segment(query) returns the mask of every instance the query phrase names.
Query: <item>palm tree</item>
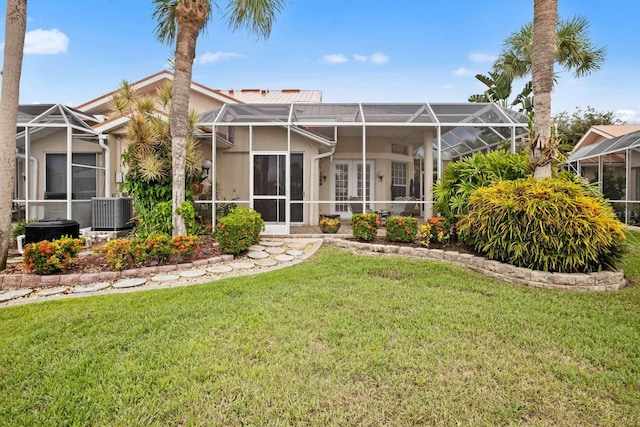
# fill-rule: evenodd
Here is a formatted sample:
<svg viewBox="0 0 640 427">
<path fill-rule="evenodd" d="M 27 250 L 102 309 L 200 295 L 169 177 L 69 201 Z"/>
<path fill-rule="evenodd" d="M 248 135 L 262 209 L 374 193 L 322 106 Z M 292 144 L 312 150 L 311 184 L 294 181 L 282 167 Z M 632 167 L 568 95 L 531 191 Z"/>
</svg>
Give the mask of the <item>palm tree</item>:
<svg viewBox="0 0 640 427">
<path fill-rule="evenodd" d="M 535 109 L 532 140 L 532 165 L 534 177 L 539 178 L 551 176 L 552 170 L 552 161 L 555 156 L 556 147 L 551 138 L 551 95 L 554 75 L 553 70 L 557 44 L 556 40 L 557 10 L 557 0 L 534 0 L 534 20 L 533 43 L 531 57 L 532 84 L 534 96 L 534 111 Z"/>
<path fill-rule="evenodd" d="M 185 161 L 186 139 L 188 132 L 188 111 L 193 62 L 195 58 L 197 37 L 204 30 L 211 15 L 211 7 L 218 4 L 213 0 L 153 0 L 155 7 L 153 16 L 158 22 L 155 32 L 160 41 L 171 44 L 175 41 L 174 67 L 175 67 L 170 116 L 170 121 L 172 144 L 172 159 L 173 181 L 172 197 L 173 221 L 173 235 L 186 234 L 185 220 L 176 212 L 185 200 Z M 283 7 L 283 0 L 228 0 L 227 9 L 228 23 L 234 29 L 244 26 L 260 35 L 268 38 L 276 15 Z"/>
<path fill-rule="evenodd" d="M 2 72 L 2 82 L 0 104 L 0 176 L 5 177 L 6 181 L 0 188 L 0 270 L 5 270 L 10 242 L 11 228 L 11 217 L 15 170 L 15 157 L 18 107 L 19 103 L 19 92 L 26 27 L 26 20 L 27 0 L 7 0 L 4 52 L 4 60 Z"/>
</svg>

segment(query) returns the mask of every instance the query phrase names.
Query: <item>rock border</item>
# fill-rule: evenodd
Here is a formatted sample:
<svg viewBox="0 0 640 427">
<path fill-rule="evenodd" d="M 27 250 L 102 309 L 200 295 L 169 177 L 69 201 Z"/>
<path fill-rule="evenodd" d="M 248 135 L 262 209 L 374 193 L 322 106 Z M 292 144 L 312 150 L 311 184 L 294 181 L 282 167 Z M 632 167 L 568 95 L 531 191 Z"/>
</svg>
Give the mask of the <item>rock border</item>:
<svg viewBox="0 0 640 427">
<path fill-rule="evenodd" d="M 476 255 L 438 249 L 418 248 L 404 246 L 373 244 L 334 238 L 335 239 L 324 239 L 324 244 L 361 253 L 385 255 L 392 255 L 440 261 L 467 268 L 492 278 L 515 284 L 538 288 L 577 291 L 614 291 L 628 286 L 623 271 L 607 271 L 584 274 L 554 273 L 528 269 L 484 258 Z"/>
</svg>

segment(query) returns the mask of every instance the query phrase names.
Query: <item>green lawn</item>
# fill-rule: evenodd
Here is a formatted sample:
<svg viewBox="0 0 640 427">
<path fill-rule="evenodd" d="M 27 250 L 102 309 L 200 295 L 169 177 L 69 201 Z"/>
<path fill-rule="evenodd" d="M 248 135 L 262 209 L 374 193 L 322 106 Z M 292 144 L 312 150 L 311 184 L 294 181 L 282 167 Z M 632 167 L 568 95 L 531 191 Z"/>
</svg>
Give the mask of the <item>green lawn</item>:
<svg viewBox="0 0 640 427">
<path fill-rule="evenodd" d="M 476 425 L 640 425 L 640 286 L 611 293 L 575 293 L 534 289 L 504 284 L 459 268 L 434 262 L 353 255 L 334 248 L 323 247 L 316 256 L 301 265 L 268 273 L 190 287 L 65 300 L 0 309 L 0 425 L 128 426 L 133 425 Z M 631 234 L 632 248 L 624 270 L 640 280 L 640 234 Z"/>
</svg>

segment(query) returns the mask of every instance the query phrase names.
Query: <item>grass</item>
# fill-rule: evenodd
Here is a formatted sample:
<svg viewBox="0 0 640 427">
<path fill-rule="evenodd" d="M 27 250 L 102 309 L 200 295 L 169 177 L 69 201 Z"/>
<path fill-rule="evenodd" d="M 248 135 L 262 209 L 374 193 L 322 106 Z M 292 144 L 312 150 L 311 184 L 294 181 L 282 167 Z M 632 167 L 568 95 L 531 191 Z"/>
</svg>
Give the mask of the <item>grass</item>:
<svg viewBox="0 0 640 427">
<path fill-rule="evenodd" d="M 0 425 L 261 425 L 640 425 L 640 291 L 638 285 L 613 293 L 575 293 L 534 289 L 504 284 L 462 269 L 435 262 L 363 256 L 324 247 L 310 260 L 297 266 L 255 276 L 239 277 L 199 286 L 31 304 L 0 310 Z M 624 268 L 634 279 L 640 279 L 640 234 L 630 234 L 631 248 Z"/>
</svg>

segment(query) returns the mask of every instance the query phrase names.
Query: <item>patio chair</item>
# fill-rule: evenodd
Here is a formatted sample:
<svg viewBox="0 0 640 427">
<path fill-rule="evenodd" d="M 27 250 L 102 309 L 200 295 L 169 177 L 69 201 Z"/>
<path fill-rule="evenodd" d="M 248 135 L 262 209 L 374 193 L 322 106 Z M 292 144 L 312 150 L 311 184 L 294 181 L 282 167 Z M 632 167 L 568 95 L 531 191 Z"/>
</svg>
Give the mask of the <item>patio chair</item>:
<svg viewBox="0 0 640 427">
<path fill-rule="evenodd" d="M 416 205 L 418 200 L 415 198 L 411 198 L 407 199 L 403 196 L 399 196 L 393 201 L 391 209 L 383 211 L 384 217 L 397 216 L 413 216 Z"/>
<path fill-rule="evenodd" d="M 363 207 L 362 198 L 358 197 L 350 196 L 348 200 L 349 202 L 349 208 L 353 215 L 354 214 L 359 214 L 363 213 Z M 379 213 L 372 210 L 366 208 L 365 212 L 368 213 Z"/>
</svg>

